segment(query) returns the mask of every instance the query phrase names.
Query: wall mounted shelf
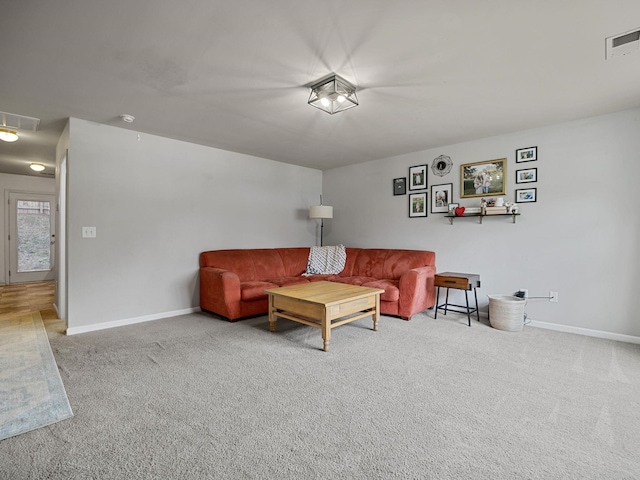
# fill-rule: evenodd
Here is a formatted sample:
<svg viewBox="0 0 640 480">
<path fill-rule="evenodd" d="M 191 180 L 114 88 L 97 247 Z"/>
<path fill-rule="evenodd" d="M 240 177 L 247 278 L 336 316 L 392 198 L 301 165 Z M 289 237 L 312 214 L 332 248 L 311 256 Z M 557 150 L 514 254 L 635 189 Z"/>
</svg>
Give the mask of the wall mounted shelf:
<svg viewBox="0 0 640 480">
<path fill-rule="evenodd" d="M 520 215 L 520 213 L 504 213 L 496 214 L 484 215 L 480 213 L 476 213 L 472 214 L 469 214 L 458 216 L 447 215 L 446 218 L 448 218 L 451 225 L 453 225 L 453 220 L 456 218 L 465 218 L 476 217 L 479 219 L 479 223 L 482 224 L 483 218 L 488 217 L 498 217 L 511 216 L 513 223 L 516 223 L 516 217 Z"/>
</svg>

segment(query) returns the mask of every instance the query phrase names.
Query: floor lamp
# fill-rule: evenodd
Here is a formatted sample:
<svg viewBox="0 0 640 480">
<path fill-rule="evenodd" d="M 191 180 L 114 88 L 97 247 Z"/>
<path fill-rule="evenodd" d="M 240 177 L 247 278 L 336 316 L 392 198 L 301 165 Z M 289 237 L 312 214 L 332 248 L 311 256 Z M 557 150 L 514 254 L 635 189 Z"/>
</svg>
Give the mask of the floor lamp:
<svg viewBox="0 0 640 480">
<path fill-rule="evenodd" d="M 322 203 L 322 194 L 320 197 L 320 205 L 316 206 L 311 206 L 309 209 L 309 218 L 314 219 L 321 219 L 321 239 L 320 246 L 323 246 L 323 235 L 324 219 L 329 219 L 333 218 L 333 206 L 324 206 Z"/>
</svg>

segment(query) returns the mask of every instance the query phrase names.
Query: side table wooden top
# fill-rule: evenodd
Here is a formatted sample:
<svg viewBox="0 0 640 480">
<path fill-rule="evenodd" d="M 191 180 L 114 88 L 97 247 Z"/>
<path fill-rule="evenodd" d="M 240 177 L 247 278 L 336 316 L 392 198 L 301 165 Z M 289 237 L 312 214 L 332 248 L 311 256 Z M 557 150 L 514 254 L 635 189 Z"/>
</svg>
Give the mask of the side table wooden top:
<svg viewBox="0 0 640 480">
<path fill-rule="evenodd" d="M 438 286 L 445 286 L 443 287 L 451 286 L 451 284 L 447 285 L 446 279 L 465 279 L 468 284 L 468 289 L 475 288 L 480 288 L 481 283 L 479 274 L 466 273 L 456 272 L 444 272 L 440 273 L 436 273 L 435 278 L 435 285 Z M 457 284 L 461 284 L 460 282 L 456 282 Z M 450 288 L 456 288 L 455 286 Z"/>
</svg>

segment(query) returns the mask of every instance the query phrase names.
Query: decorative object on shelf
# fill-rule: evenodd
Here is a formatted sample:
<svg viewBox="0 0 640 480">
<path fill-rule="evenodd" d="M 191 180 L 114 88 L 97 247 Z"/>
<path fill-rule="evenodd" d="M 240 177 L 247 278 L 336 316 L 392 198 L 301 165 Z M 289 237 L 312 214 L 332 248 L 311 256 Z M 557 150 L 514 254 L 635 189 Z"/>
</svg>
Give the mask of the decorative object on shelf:
<svg viewBox="0 0 640 480">
<path fill-rule="evenodd" d="M 448 206 L 452 197 L 452 193 L 453 183 L 448 184 L 434 185 L 431 186 L 431 213 L 447 213 L 449 210 Z"/>
<path fill-rule="evenodd" d="M 324 219 L 333 219 L 333 206 L 324 206 L 322 203 L 322 195 L 320 195 L 320 205 L 316 206 L 311 206 L 309 209 L 309 218 L 314 219 L 321 219 L 321 231 L 320 246 L 324 245 L 323 244 L 323 237 Z"/>
<path fill-rule="evenodd" d="M 455 216 L 455 208 L 459 206 L 459 204 L 457 203 L 449 203 L 448 206 L 448 215 L 451 216 Z"/>
<path fill-rule="evenodd" d="M 504 198 L 502 197 L 497 197 L 494 202 L 494 206 L 496 207 L 500 207 L 504 206 Z"/>
<path fill-rule="evenodd" d="M 406 193 L 406 177 L 400 177 L 402 178 L 397 178 L 393 179 L 393 195 L 405 195 Z"/>
<path fill-rule="evenodd" d="M 463 216 L 465 212 L 465 207 L 463 206 L 457 206 L 459 207 L 455 207 L 454 212 L 455 210 L 455 216 Z"/>
<path fill-rule="evenodd" d="M 508 207 L 502 206 L 495 206 L 493 207 L 487 207 L 483 213 L 481 214 L 486 215 L 491 215 L 506 214 L 508 213 L 507 208 Z"/>
<path fill-rule="evenodd" d="M 537 202 L 537 188 L 529 188 L 527 189 L 516 189 L 515 193 L 515 197 L 516 203 L 520 203 Z"/>
<path fill-rule="evenodd" d="M 537 146 L 533 147 L 529 147 L 516 150 L 516 163 L 520 163 L 532 161 L 537 161 Z"/>
<path fill-rule="evenodd" d="M 356 87 L 345 79 L 333 73 L 328 76 L 323 78 L 310 86 L 311 91 L 308 103 L 309 104 L 332 115 L 354 107 L 358 106 L 359 104 L 356 94 Z"/>
<path fill-rule="evenodd" d="M 505 201 L 505 206 L 507 209 L 507 213 L 512 214 L 517 214 L 518 212 L 518 205 L 515 203 L 507 201 L 506 203 Z"/>
<path fill-rule="evenodd" d="M 460 169 L 460 179 L 461 179 L 460 194 L 460 198 L 479 197 L 490 193 L 498 195 L 505 195 L 506 191 L 506 168 L 507 158 L 465 164 L 461 164 Z"/>
<path fill-rule="evenodd" d="M 417 165 L 409 168 L 409 190 L 418 190 L 427 188 L 427 165 Z"/>
<path fill-rule="evenodd" d="M 449 173 L 451 170 L 453 163 L 450 157 L 445 155 L 440 155 L 433 160 L 431 167 L 433 173 L 438 176 L 442 177 Z"/>
<path fill-rule="evenodd" d="M 533 182 L 537 182 L 537 168 L 532 168 L 528 169 L 516 170 L 516 184 L 529 183 Z"/>
<path fill-rule="evenodd" d="M 409 194 L 409 217 L 427 217 L 427 192 L 420 193 Z"/>
</svg>

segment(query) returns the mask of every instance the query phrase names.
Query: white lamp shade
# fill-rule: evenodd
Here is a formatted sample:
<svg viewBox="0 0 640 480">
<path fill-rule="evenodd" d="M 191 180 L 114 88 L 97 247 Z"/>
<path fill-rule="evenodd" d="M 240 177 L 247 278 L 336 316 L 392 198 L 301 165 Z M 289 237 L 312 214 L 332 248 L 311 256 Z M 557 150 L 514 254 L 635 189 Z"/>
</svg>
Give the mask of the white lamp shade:
<svg viewBox="0 0 640 480">
<path fill-rule="evenodd" d="M 320 206 L 313 206 L 309 208 L 309 218 L 329 219 L 333 218 L 333 206 L 318 205 Z"/>
</svg>

